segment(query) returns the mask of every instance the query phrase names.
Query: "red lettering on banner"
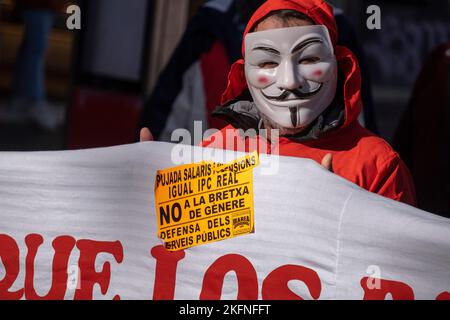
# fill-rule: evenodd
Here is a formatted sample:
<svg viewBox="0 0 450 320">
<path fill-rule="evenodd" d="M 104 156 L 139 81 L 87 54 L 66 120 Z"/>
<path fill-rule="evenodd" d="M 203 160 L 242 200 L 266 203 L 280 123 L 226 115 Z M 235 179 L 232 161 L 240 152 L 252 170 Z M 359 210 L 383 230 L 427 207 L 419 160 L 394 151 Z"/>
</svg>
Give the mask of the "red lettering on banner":
<svg viewBox="0 0 450 320">
<path fill-rule="evenodd" d="M 0 235 L 0 258 L 4 266 L 5 272 L 5 276 L 0 282 L 0 300 L 17 300 L 21 299 L 23 295 L 24 289 L 19 290 L 14 292 L 10 292 L 9 290 L 16 280 L 18 276 L 20 269 L 20 253 L 19 248 L 15 240 L 7 235 Z"/>
<path fill-rule="evenodd" d="M 110 285 L 111 277 L 111 267 L 110 262 L 106 262 L 101 265 L 101 272 L 96 272 L 95 266 L 98 255 L 104 253 L 111 254 L 118 263 L 123 262 L 123 247 L 119 241 L 111 242 L 102 242 L 90 240 L 82 240 L 76 241 L 72 236 L 62 236 L 55 238 L 52 244 L 54 251 L 52 263 L 52 276 L 50 288 L 45 296 L 38 296 L 35 287 L 35 260 L 39 249 L 45 240 L 38 234 L 31 234 L 25 237 L 27 252 L 25 259 L 24 282 L 24 288 L 14 291 L 10 291 L 20 273 L 20 249 L 15 239 L 5 234 L 0 234 L 0 258 L 5 275 L 0 281 L 0 300 L 18 300 L 24 297 L 29 300 L 64 299 L 67 290 L 68 280 L 68 263 L 75 245 L 79 248 L 80 256 L 78 262 L 78 267 L 80 271 L 80 282 L 75 294 L 74 300 L 87 300 L 93 298 L 93 288 L 95 284 L 99 284 L 102 295 L 106 294 Z M 257 274 L 253 265 L 246 257 L 235 254 L 228 254 L 217 259 L 207 270 L 204 275 L 200 296 L 201 300 L 216 300 L 221 299 L 225 276 L 231 271 L 235 272 L 237 277 L 237 300 L 258 300 L 259 286 Z M 264 300 L 282 300 L 305 299 L 288 288 L 289 281 L 302 281 L 307 287 L 312 298 L 316 300 L 320 298 L 322 287 L 321 281 L 318 275 L 314 270 L 299 265 L 285 265 L 274 270 L 263 280 L 261 293 Z M 150 253 L 156 260 L 153 299 L 158 300 L 173 300 L 175 294 L 178 263 L 186 257 L 185 251 L 170 252 L 160 245 L 153 248 Z M 408 284 L 396 281 L 364 277 L 361 281 L 361 285 L 364 291 L 364 300 L 384 300 L 389 293 L 394 300 L 414 300 L 414 291 Z M 437 296 L 435 300 L 450 300 L 450 292 L 444 291 Z M 115 295 L 113 300 L 120 300 L 120 295 Z"/>
<path fill-rule="evenodd" d="M 278 268 L 271 272 L 266 278 L 263 283 L 262 292 L 262 298 L 265 300 L 303 300 L 303 298 L 291 291 L 288 286 L 289 281 L 296 280 L 302 281 L 308 288 L 312 298 L 316 300 L 319 299 L 321 292 L 321 281 L 317 273 L 313 270 L 302 266 L 291 265 L 287 265 Z"/>
<path fill-rule="evenodd" d="M 52 244 L 55 251 L 52 267 L 52 282 L 50 290 L 46 296 L 42 297 L 37 294 L 34 287 L 34 262 L 38 249 L 44 241 L 42 235 L 33 234 L 26 236 L 25 241 L 28 251 L 26 258 L 25 296 L 26 300 L 63 300 L 67 289 L 67 283 L 68 275 L 67 271 L 68 267 L 68 260 L 76 242 L 74 238 L 66 236 L 57 237 Z"/>
<path fill-rule="evenodd" d="M 448 292 L 444 292 L 440 294 L 439 294 L 436 299 L 437 300 L 442 301 L 446 300 L 450 300 L 450 293 Z"/>
<path fill-rule="evenodd" d="M 175 291 L 176 280 L 177 266 L 180 260 L 184 259 L 185 255 L 185 251 L 169 252 L 161 245 L 155 247 L 151 249 L 151 254 L 156 260 L 156 264 L 155 279 L 153 297 L 154 300 L 173 300 Z"/>
<path fill-rule="evenodd" d="M 256 270 L 248 259 L 240 255 L 233 254 L 229 254 L 218 259 L 209 267 L 204 276 L 201 294 L 200 295 L 200 300 L 220 300 L 221 297 L 223 284 L 225 276 L 228 272 L 233 271 L 236 273 L 238 284 L 238 289 L 237 300 L 258 300 L 258 282 Z"/>
<path fill-rule="evenodd" d="M 393 300 L 414 300 L 414 293 L 412 288 L 408 285 L 402 282 L 381 279 L 377 279 L 379 282 L 379 287 L 369 288 L 368 283 L 371 278 L 365 276 L 361 281 L 361 285 L 365 292 L 363 300 L 384 300 L 388 293 L 392 295 Z"/>
<path fill-rule="evenodd" d="M 121 263 L 123 260 L 123 247 L 119 241 L 113 242 L 103 242 L 88 240 L 79 240 L 76 245 L 80 252 L 79 263 L 80 275 L 81 283 L 80 288 L 76 290 L 74 300 L 93 300 L 93 290 L 94 284 L 98 283 L 101 289 L 101 293 L 105 295 L 109 287 L 111 275 L 111 267 L 109 262 L 105 262 L 100 273 L 95 271 L 95 264 L 97 255 L 101 253 L 109 253 L 115 258 L 116 262 Z M 114 298 L 115 301 L 121 297 L 117 295 Z"/>
</svg>

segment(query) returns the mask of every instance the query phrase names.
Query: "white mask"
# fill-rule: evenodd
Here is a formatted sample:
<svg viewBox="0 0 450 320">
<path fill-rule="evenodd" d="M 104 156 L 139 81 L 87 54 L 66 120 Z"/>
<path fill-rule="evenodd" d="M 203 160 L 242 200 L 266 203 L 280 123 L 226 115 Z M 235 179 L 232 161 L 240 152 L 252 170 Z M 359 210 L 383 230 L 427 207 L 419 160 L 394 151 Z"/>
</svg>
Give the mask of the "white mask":
<svg viewBox="0 0 450 320">
<path fill-rule="evenodd" d="M 268 119 L 283 128 L 292 129 L 300 129 L 309 125 L 331 105 L 336 93 L 338 72 L 337 63 L 329 33 L 326 27 L 320 25 L 276 29 L 252 33 L 248 34 L 245 39 L 245 73 L 250 92 L 259 111 Z"/>
</svg>

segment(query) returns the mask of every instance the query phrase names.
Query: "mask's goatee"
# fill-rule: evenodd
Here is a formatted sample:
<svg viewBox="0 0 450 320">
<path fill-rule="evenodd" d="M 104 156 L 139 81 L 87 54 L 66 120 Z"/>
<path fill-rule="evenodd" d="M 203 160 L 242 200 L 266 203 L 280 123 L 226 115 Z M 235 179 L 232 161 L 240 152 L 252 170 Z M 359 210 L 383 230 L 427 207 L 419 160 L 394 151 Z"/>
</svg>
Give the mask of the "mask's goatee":
<svg viewBox="0 0 450 320">
<path fill-rule="evenodd" d="M 293 125 L 294 128 L 297 127 L 298 119 L 298 108 L 296 107 L 290 107 L 289 110 L 290 108 L 291 117 L 291 121 Z"/>
</svg>

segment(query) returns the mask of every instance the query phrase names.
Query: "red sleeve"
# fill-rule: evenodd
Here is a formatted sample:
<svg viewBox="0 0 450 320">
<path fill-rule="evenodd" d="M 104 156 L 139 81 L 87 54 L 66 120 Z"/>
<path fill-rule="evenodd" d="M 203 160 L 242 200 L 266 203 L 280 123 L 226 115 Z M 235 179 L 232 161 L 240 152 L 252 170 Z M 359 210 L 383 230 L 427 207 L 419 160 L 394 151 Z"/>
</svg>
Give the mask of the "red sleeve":
<svg viewBox="0 0 450 320">
<path fill-rule="evenodd" d="M 409 170 L 397 154 L 393 154 L 395 155 L 389 159 L 378 173 L 370 188 L 370 191 L 378 194 L 413 206 L 417 206 L 416 194 L 413 180 Z"/>
</svg>

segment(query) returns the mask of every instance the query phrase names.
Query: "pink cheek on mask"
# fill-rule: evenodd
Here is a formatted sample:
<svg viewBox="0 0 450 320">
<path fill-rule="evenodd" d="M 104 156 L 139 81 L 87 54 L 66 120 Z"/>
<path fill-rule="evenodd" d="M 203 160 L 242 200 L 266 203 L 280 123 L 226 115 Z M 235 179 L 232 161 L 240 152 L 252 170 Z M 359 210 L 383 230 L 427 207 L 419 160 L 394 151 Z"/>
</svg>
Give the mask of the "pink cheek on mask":
<svg viewBox="0 0 450 320">
<path fill-rule="evenodd" d="M 258 79 L 258 83 L 262 85 L 265 85 L 269 83 L 269 79 L 266 77 L 259 77 Z"/>
<path fill-rule="evenodd" d="M 317 77 L 321 77 L 323 75 L 323 71 L 321 70 L 317 70 L 313 72 L 313 76 Z"/>
</svg>

